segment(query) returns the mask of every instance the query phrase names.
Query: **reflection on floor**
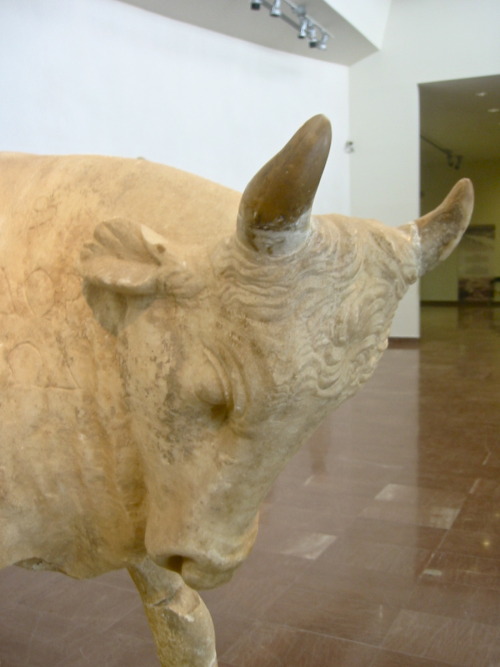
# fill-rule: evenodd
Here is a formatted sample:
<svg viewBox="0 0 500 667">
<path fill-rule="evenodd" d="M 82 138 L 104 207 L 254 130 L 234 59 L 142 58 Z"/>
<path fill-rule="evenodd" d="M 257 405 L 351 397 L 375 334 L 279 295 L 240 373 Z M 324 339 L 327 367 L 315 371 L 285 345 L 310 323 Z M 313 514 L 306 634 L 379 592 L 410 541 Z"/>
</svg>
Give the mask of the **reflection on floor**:
<svg viewBox="0 0 500 667">
<path fill-rule="evenodd" d="M 204 594 L 216 626 L 220 667 L 416 667 L 448 665 L 483 667 L 500 665 L 500 309 L 428 307 L 423 309 L 423 336 L 419 347 L 399 345 L 389 350 L 376 374 L 360 394 L 329 418 L 279 478 L 263 509 L 261 529 L 256 548 L 229 585 Z M 0 666 L 5 667 L 152 667 L 158 664 L 138 597 L 124 572 L 114 572 L 92 581 L 78 582 L 54 573 L 32 573 L 10 567 L 0 573 Z"/>
</svg>

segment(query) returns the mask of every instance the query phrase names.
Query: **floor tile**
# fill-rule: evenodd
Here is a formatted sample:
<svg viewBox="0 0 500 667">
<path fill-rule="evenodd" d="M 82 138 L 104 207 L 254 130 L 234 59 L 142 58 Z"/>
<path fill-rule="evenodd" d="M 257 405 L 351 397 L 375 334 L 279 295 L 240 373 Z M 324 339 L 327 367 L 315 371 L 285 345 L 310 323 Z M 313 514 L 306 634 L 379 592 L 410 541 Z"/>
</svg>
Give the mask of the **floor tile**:
<svg viewBox="0 0 500 667">
<path fill-rule="evenodd" d="M 448 532 L 444 538 L 440 548 L 444 551 L 448 551 L 486 558 L 500 558 L 500 535 L 487 531 L 475 532 L 453 529 Z"/>
<path fill-rule="evenodd" d="M 327 592 L 297 584 L 280 596 L 263 614 L 263 619 L 272 624 L 285 624 L 296 629 L 302 629 L 339 638 L 356 640 L 364 643 L 379 645 L 397 613 L 397 608 L 373 600 L 370 594 L 363 591 L 341 591 Z"/>
<path fill-rule="evenodd" d="M 302 631 L 297 631 L 287 628 L 260 623 L 232 649 L 222 658 L 240 667 L 288 667 L 292 665 L 304 667 L 316 667 L 320 665 L 342 665 L 342 667 L 366 667 L 371 657 L 371 652 L 369 647 L 319 634 Z"/>
<path fill-rule="evenodd" d="M 374 542 L 392 544 L 429 550 L 432 551 L 437 548 L 446 532 L 446 530 L 412 524 L 404 524 L 391 521 L 372 519 L 360 516 L 354 520 L 351 524 L 345 531 L 345 535 L 352 539 L 356 539 L 368 542 Z"/>
<path fill-rule="evenodd" d="M 450 663 L 412 656 L 405 653 L 400 653 L 389 651 L 379 651 L 367 667 L 449 667 Z"/>
<path fill-rule="evenodd" d="M 500 657 L 500 630 L 494 626 L 425 613 L 403 610 L 398 616 L 390 630 L 384 642 L 384 647 L 429 659 L 447 662 L 453 665 L 465 667 L 485 667 L 497 664 Z"/>
<path fill-rule="evenodd" d="M 361 512 L 361 517 L 402 523 L 434 528 L 449 529 L 453 524 L 459 513 L 459 509 L 446 506 L 429 506 L 408 502 L 404 503 L 392 502 L 386 502 L 383 500 L 376 500 Z"/>
<path fill-rule="evenodd" d="M 440 551 L 436 551 L 423 573 L 421 579 L 447 585 L 462 584 L 477 588 L 485 588 L 500 591 L 500 559 L 482 558 L 465 554 Z"/>
<path fill-rule="evenodd" d="M 459 584 L 447 585 L 427 579 L 417 585 L 405 606 L 407 609 L 454 618 L 459 618 L 497 626 L 500 625 L 500 595 L 498 591 L 484 588 L 477 588 Z"/>
</svg>

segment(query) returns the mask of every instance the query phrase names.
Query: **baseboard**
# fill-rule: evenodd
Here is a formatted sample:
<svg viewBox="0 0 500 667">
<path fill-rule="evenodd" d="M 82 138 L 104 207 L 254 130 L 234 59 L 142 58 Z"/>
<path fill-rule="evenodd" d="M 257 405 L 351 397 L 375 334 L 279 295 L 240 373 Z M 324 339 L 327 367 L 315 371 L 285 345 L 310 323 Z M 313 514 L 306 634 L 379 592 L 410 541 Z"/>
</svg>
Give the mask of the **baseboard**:
<svg viewBox="0 0 500 667">
<path fill-rule="evenodd" d="M 418 349 L 420 344 L 420 338 L 409 338 L 393 337 L 389 337 L 388 349 Z"/>
<path fill-rule="evenodd" d="M 500 306 L 500 301 L 433 301 L 429 301 L 421 301 L 420 304 L 423 307 L 438 307 L 473 308 L 483 308 L 496 307 Z"/>
</svg>

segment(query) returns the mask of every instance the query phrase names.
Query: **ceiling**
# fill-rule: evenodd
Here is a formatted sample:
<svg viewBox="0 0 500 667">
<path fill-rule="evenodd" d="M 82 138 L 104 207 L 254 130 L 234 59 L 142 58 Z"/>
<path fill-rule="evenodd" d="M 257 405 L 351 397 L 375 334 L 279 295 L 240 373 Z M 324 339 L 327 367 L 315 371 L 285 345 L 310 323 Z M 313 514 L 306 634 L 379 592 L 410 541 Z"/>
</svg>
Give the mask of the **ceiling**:
<svg viewBox="0 0 500 667">
<path fill-rule="evenodd" d="M 423 164 L 434 163 L 441 160 L 447 160 L 447 156 L 428 142 L 431 141 L 441 148 L 452 152 L 452 163 L 456 164 L 456 156 L 462 156 L 462 163 L 485 160 L 500 160 L 500 75 L 420 84 L 420 102 L 421 136 L 426 138 L 421 143 Z"/>
<path fill-rule="evenodd" d="M 296 0 L 294 4 L 304 6 L 308 14 L 332 35 L 325 51 L 309 47 L 307 39 L 298 39 L 297 35 L 299 27 L 298 19 L 286 3 L 282 3 L 283 18 L 270 17 L 270 1 L 262 0 L 262 9 L 252 12 L 249 0 L 121 0 L 127 3 L 167 17 L 271 48 L 327 62 L 350 65 L 375 52 L 377 48 L 324 0 Z"/>
</svg>

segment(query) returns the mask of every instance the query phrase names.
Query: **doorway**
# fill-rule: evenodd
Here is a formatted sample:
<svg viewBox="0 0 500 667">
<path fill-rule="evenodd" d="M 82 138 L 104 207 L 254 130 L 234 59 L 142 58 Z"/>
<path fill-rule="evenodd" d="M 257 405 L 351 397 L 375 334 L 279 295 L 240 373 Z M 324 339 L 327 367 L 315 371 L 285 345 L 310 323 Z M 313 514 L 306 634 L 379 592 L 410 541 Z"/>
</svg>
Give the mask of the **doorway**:
<svg viewBox="0 0 500 667">
<path fill-rule="evenodd" d="M 419 84 L 420 116 L 421 213 L 425 213 L 438 205 L 457 180 L 465 176 L 472 180 L 476 194 L 474 211 L 469 232 L 457 251 L 432 272 L 422 279 L 420 287 L 420 303 L 455 304 L 478 301 L 485 305 L 500 305 L 500 75 Z"/>
</svg>

